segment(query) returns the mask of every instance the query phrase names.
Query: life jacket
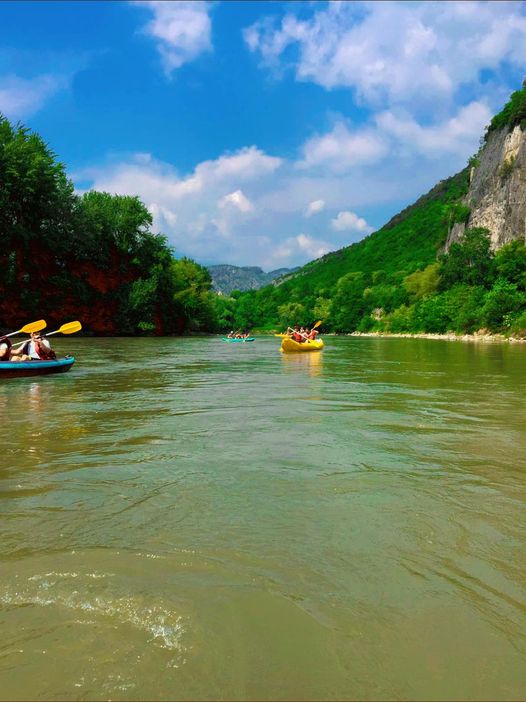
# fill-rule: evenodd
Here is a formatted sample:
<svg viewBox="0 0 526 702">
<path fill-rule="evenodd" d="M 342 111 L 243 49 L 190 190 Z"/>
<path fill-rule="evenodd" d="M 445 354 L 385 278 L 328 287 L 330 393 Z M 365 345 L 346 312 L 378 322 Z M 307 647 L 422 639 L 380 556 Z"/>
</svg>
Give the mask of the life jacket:
<svg viewBox="0 0 526 702">
<path fill-rule="evenodd" d="M 23 354 L 29 355 L 30 344 L 33 342 L 34 344 L 35 351 L 39 358 L 39 360 L 56 360 L 56 355 L 54 351 L 46 346 L 45 344 L 38 340 L 29 339 L 24 345 L 22 349 Z"/>
<path fill-rule="evenodd" d="M 292 336 L 293 336 L 293 340 L 299 343 L 303 342 L 303 338 L 299 332 L 295 331 L 294 332 Z"/>
<path fill-rule="evenodd" d="M 0 345 L 5 344 L 7 345 L 7 350 L 6 355 L 1 358 L 0 361 L 2 362 L 9 361 L 11 358 L 11 353 L 12 343 L 10 339 L 10 338 L 3 336 L 5 337 L 0 337 Z"/>
</svg>

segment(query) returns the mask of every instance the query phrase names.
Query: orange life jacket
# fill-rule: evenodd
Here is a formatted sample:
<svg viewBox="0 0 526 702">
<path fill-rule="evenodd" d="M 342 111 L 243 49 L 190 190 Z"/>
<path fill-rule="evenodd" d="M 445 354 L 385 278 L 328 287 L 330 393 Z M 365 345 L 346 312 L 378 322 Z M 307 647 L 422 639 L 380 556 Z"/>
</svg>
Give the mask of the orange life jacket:
<svg viewBox="0 0 526 702">
<path fill-rule="evenodd" d="M 34 340 L 30 339 L 23 345 L 22 353 L 28 355 L 31 342 L 33 341 L 35 346 L 35 351 L 39 358 L 39 360 L 56 360 L 56 355 L 54 351 L 38 340 Z"/>
</svg>

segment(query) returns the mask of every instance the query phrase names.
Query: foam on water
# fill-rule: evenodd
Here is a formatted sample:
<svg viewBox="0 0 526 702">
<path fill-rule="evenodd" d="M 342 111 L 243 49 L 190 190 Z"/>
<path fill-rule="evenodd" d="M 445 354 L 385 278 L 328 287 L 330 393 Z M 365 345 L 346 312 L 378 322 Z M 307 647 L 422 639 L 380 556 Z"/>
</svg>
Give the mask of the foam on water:
<svg viewBox="0 0 526 702">
<path fill-rule="evenodd" d="M 27 578 L 25 583 L 4 587 L 0 592 L 0 603 L 8 608 L 32 605 L 44 607 L 55 606 L 64 607 L 79 613 L 90 615 L 90 622 L 95 624 L 105 620 L 115 620 L 113 626 L 129 625 L 150 635 L 147 642 L 179 654 L 177 663 L 184 662 L 185 649 L 182 639 L 185 629 L 182 616 L 161 601 L 151 601 L 147 603 L 139 596 L 126 594 L 120 595 L 109 587 L 102 593 L 99 587 L 96 595 L 91 593 L 89 583 L 83 583 L 84 579 L 99 580 L 114 578 L 113 574 L 69 572 L 49 572 L 41 574 L 35 574 Z M 75 589 L 71 589 L 73 582 Z"/>
</svg>

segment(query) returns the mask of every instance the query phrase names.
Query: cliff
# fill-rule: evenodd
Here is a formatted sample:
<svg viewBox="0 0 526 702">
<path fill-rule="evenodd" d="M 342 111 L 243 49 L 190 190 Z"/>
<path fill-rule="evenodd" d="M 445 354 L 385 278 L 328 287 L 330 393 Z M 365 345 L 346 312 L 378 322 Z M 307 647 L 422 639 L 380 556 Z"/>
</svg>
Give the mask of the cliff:
<svg viewBox="0 0 526 702">
<path fill-rule="evenodd" d="M 466 227 L 483 227 L 489 230 L 492 249 L 496 250 L 512 240 L 526 241 L 526 121 L 523 116 L 523 112 L 515 113 L 504 125 L 497 128 L 490 128 L 503 122 L 500 114 L 495 118 L 487 133 L 484 146 L 472 161 L 469 188 L 463 202 L 471 209 L 467 222 L 455 224 L 450 230 L 446 245 L 447 250 L 451 243 L 460 240 Z M 514 94 L 526 101 L 526 87 Z"/>
</svg>

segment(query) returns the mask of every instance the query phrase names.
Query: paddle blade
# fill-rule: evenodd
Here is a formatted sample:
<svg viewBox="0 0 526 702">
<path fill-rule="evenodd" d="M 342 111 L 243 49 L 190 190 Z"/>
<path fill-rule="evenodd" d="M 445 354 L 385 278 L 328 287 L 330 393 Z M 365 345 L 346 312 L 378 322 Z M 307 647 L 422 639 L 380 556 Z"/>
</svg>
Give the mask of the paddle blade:
<svg viewBox="0 0 526 702">
<path fill-rule="evenodd" d="M 57 331 L 64 334 L 70 334 L 75 333 L 81 330 L 83 325 L 78 321 L 74 321 L 62 325 Z"/>
<path fill-rule="evenodd" d="M 26 333 L 30 334 L 31 333 L 40 331 L 46 327 L 47 325 L 46 321 L 42 319 L 26 325 L 20 329 L 18 333 Z"/>
<path fill-rule="evenodd" d="M 316 322 L 312 328 L 313 329 L 315 329 L 322 324 L 323 320 L 320 320 Z"/>
</svg>

